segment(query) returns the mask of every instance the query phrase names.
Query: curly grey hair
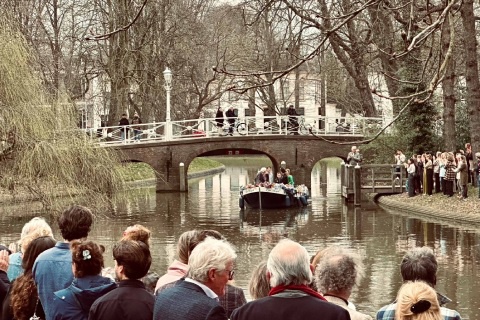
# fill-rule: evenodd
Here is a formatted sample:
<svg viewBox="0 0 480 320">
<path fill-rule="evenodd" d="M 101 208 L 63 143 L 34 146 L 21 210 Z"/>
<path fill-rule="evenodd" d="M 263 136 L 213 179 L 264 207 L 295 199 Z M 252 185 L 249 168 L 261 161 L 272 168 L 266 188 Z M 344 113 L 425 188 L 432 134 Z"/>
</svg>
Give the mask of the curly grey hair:
<svg viewBox="0 0 480 320">
<path fill-rule="evenodd" d="M 359 284 L 363 276 L 364 272 L 363 264 L 359 256 L 341 248 L 330 250 L 329 254 L 322 259 L 316 267 L 315 278 L 316 285 L 319 291 L 323 293 L 334 292 L 340 293 L 351 291 L 354 286 Z"/>
</svg>

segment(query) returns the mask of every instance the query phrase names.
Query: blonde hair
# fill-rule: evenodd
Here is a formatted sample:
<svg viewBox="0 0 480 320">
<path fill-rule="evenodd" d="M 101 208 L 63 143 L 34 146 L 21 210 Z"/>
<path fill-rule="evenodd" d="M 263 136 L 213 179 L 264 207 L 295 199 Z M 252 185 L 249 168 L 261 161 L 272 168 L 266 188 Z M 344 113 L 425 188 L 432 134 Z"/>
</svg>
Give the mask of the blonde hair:
<svg viewBox="0 0 480 320">
<path fill-rule="evenodd" d="M 267 277 L 267 264 L 265 260 L 258 265 L 254 269 L 251 276 L 248 287 L 249 287 L 249 292 L 253 300 L 259 299 L 268 296 L 270 289 L 269 279 Z"/>
<path fill-rule="evenodd" d="M 397 296 L 397 305 L 395 313 L 395 320 L 442 320 L 443 318 L 441 314 L 436 292 L 431 286 L 424 282 L 420 281 L 406 282 L 400 289 Z"/>
<path fill-rule="evenodd" d="M 30 221 L 26 223 L 22 229 L 21 236 L 19 243 L 20 243 L 22 252 L 25 252 L 29 244 L 34 240 L 40 237 L 47 236 L 53 237 L 53 233 L 51 228 L 47 222 L 43 218 L 39 217 L 33 217 Z"/>
</svg>

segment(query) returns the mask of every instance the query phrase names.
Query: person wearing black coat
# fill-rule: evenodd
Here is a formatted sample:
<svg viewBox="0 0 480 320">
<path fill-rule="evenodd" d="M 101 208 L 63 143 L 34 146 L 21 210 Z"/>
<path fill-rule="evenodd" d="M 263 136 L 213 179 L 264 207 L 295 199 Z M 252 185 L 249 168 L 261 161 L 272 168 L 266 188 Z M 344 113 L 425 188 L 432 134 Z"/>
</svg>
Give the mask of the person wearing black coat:
<svg viewBox="0 0 480 320">
<path fill-rule="evenodd" d="M 219 133 L 221 133 L 223 131 L 224 121 L 224 115 L 223 110 L 220 106 L 217 110 L 215 117 L 216 125 Z"/>
<path fill-rule="evenodd" d="M 236 119 L 235 111 L 234 111 L 233 107 L 230 107 L 229 110 L 227 110 L 225 114 L 230 125 L 229 128 L 229 134 L 232 135 L 233 135 L 234 126 Z"/>
<path fill-rule="evenodd" d="M 291 131 L 292 132 L 296 135 L 298 134 L 298 121 L 297 117 L 298 115 L 293 105 L 289 105 L 289 107 L 287 111 L 288 117 L 289 122 Z"/>
</svg>

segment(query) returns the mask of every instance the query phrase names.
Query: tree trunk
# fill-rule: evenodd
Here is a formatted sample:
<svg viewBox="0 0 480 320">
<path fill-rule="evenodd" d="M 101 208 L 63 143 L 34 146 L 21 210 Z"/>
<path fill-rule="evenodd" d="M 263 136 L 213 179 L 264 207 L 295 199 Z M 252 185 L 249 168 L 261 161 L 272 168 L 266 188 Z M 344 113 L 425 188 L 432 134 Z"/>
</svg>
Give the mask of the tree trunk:
<svg viewBox="0 0 480 320">
<path fill-rule="evenodd" d="M 456 146 L 455 111 L 455 103 L 456 101 L 454 88 L 455 74 L 454 60 L 452 56 L 448 62 L 446 67 L 444 80 L 442 82 L 443 96 L 444 100 L 443 121 L 443 134 L 445 145 L 445 149 L 451 151 L 455 150 Z M 451 32 L 449 22 L 445 21 L 442 32 L 442 55 L 444 57 L 449 47 L 451 39 Z"/>
<path fill-rule="evenodd" d="M 480 151 L 480 87 L 477 56 L 477 45 L 476 38 L 475 19 L 473 7 L 473 0 L 464 0 L 461 9 L 461 14 L 464 31 L 465 62 L 466 66 L 465 74 L 466 78 L 467 97 L 466 99 L 470 120 L 470 126 L 471 142 L 474 152 Z"/>
</svg>

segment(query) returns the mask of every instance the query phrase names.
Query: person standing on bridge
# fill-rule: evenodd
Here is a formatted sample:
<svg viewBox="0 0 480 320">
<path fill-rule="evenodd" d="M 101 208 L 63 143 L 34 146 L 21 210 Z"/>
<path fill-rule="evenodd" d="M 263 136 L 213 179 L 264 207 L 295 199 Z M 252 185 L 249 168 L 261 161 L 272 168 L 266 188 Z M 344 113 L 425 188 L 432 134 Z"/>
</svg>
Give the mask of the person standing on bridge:
<svg viewBox="0 0 480 320">
<path fill-rule="evenodd" d="M 128 125 L 130 124 L 126 114 L 124 113 L 121 118 L 119 122 L 119 126 L 121 126 L 121 139 L 124 140 L 128 137 L 128 129 L 129 131 Z"/>
<path fill-rule="evenodd" d="M 229 129 L 229 133 L 232 137 L 233 135 L 234 125 L 236 120 L 236 116 L 233 107 L 230 107 L 229 110 L 226 111 L 226 116 L 229 123 L 230 124 Z"/>
<path fill-rule="evenodd" d="M 293 105 L 291 104 L 288 109 L 287 111 L 289 124 L 290 124 L 290 128 L 294 135 L 298 135 L 298 121 L 297 117 L 298 115 Z"/>
<path fill-rule="evenodd" d="M 142 122 L 137 112 L 135 112 L 134 116 L 131 122 L 132 125 L 136 125 L 137 126 L 133 126 L 134 138 L 135 142 L 139 142 L 142 132 L 140 126 L 137 125 L 142 123 Z"/>
<path fill-rule="evenodd" d="M 219 107 L 217 110 L 215 118 L 217 129 L 217 130 L 219 134 L 223 133 L 224 119 L 224 115 L 222 107 Z"/>
</svg>

